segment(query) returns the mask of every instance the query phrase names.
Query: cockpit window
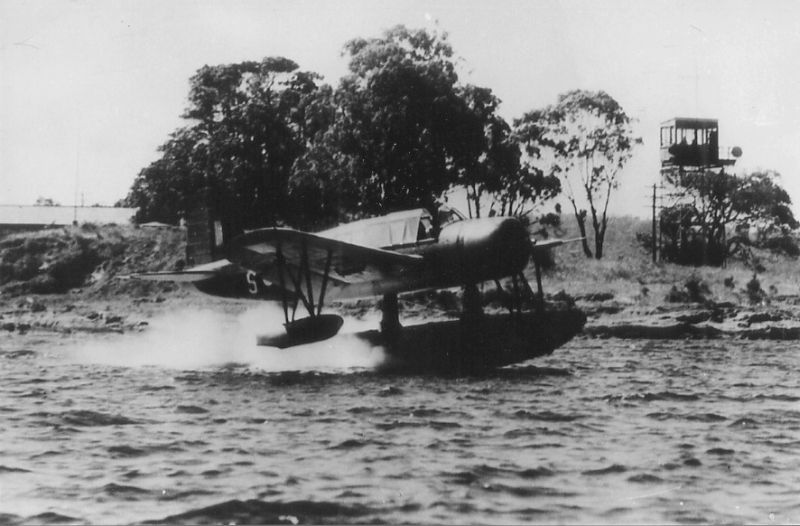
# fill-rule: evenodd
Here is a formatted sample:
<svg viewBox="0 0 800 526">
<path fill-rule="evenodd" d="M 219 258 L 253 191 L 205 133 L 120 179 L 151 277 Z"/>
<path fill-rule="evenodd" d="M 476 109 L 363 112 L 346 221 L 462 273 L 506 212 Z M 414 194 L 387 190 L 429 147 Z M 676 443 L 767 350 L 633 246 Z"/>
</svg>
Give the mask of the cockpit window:
<svg viewBox="0 0 800 526">
<path fill-rule="evenodd" d="M 442 204 L 438 211 L 438 218 L 440 227 L 453 222 L 465 220 L 466 218 L 463 214 L 456 209 Z"/>
<path fill-rule="evenodd" d="M 434 230 L 432 220 L 432 218 L 428 216 L 423 216 L 420 220 L 419 225 L 418 236 L 417 240 L 420 241 L 434 238 Z"/>
</svg>

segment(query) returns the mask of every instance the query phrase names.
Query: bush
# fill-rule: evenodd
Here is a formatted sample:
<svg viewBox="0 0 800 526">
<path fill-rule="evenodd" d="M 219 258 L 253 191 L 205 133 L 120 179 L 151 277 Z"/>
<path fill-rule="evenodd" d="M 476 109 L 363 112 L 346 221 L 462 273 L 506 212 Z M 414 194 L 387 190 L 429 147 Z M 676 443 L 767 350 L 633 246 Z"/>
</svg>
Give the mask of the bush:
<svg viewBox="0 0 800 526">
<path fill-rule="evenodd" d="M 92 249 L 88 245 L 83 238 L 78 238 L 78 242 L 51 264 L 47 272 L 51 276 L 55 283 L 53 292 L 65 292 L 71 288 L 78 287 L 82 285 L 87 277 L 92 273 L 101 260 L 97 253 Z"/>
<path fill-rule="evenodd" d="M 757 277 L 757 273 L 754 273 L 752 279 L 747 283 L 745 291 L 751 304 L 758 304 L 763 302 L 766 298 L 766 292 L 762 288 L 760 282 Z"/>
<path fill-rule="evenodd" d="M 636 243 L 641 247 L 648 253 L 652 252 L 653 235 L 650 231 L 645 232 L 641 230 L 640 232 L 636 232 L 635 237 Z"/>
<path fill-rule="evenodd" d="M 683 290 L 679 289 L 673 285 L 666 297 L 666 301 L 674 303 L 687 303 L 691 302 L 700 303 L 704 303 L 708 301 L 707 297 L 710 293 L 709 287 L 696 276 L 691 276 L 684 284 Z"/>
<path fill-rule="evenodd" d="M 800 256 L 800 247 L 798 247 L 797 241 L 792 235 L 783 235 L 769 238 L 763 243 L 763 247 L 775 253 L 782 253 L 792 257 Z"/>
</svg>

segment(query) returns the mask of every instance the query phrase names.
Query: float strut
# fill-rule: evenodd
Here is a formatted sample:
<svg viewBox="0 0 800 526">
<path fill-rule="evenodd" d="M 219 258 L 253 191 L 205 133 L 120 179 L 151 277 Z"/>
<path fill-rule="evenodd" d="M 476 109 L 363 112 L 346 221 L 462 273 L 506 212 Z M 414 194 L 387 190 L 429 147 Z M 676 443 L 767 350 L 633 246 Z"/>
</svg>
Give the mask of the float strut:
<svg viewBox="0 0 800 526">
<path fill-rule="evenodd" d="M 398 298 L 396 293 L 383 294 L 382 309 L 382 317 L 380 325 L 382 334 L 391 337 L 396 337 L 401 328 L 399 320 L 399 311 Z"/>
<path fill-rule="evenodd" d="M 541 265 L 539 261 L 535 261 L 535 271 L 537 286 L 537 292 L 535 304 L 536 306 L 537 312 L 541 313 L 544 309 L 544 295 L 542 283 L 542 274 Z"/>
<path fill-rule="evenodd" d="M 462 297 L 462 320 L 469 322 L 469 321 L 479 320 L 483 313 L 482 308 L 481 298 L 476 284 L 468 284 L 465 285 Z"/>
</svg>

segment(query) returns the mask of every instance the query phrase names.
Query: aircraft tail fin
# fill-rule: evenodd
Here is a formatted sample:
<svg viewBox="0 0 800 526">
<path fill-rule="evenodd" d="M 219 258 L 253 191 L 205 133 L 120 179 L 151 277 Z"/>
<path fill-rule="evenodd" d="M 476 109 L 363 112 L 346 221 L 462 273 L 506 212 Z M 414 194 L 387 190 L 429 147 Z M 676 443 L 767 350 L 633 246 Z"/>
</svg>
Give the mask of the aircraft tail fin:
<svg viewBox="0 0 800 526">
<path fill-rule="evenodd" d="M 212 218 L 207 207 L 201 205 L 187 217 L 186 225 L 187 229 L 186 260 L 187 266 L 191 267 L 219 260 L 225 257 L 224 245 L 226 240 L 224 234 L 223 224 L 221 220 Z"/>
</svg>

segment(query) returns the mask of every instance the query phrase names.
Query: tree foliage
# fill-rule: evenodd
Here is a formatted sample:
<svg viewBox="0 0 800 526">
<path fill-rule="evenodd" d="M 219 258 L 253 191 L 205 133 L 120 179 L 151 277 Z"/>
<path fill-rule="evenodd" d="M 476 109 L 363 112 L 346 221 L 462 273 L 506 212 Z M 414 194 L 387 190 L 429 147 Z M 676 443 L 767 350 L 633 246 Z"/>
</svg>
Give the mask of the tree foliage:
<svg viewBox="0 0 800 526">
<path fill-rule="evenodd" d="M 129 203 L 140 207 L 139 217 L 173 222 L 185 215 L 198 203 L 209 201 L 209 205 L 228 214 L 230 220 L 243 229 L 274 223 L 278 218 L 286 216 L 293 203 L 287 198 L 292 166 L 305 149 L 306 134 L 313 133 L 314 121 L 309 122 L 305 111 L 317 95 L 316 74 L 298 71 L 296 63 L 281 57 L 270 57 L 261 61 L 217 66 L 203 66 L 190 80 L 189 105 L 183 116 L 193 124 L 176 131 L 160 149 L 162 156 L 140 172 L 128 197 Z"/>
<path fill-rule="evenodd" d="M 550 163 L 549 170 L 560 178 L 573 211 L 581 234 L 584 238 L 583 249 L 587 257 L 602 258 L 604 241 L 608 222 L 608 210 L 611 194 L 619 185 L 619 172 L 631 157 L 635 146 L 642 140 L 634 136 L 631 120 L 616 100 L 603 91 L 595 92 L 576 90 L 561 95 L 555 105 L 529 112 L 515 122 L 515 130 L 530 162 L 535 164 Z M 590 214 L 594 237 L 594 254 L 586 238 L 586 216 Z"/>
<path fill-rule="evenodd" d="M 666 180 L 683 195 L 682 204 L 665 210 L 661 215 L 662 233 L 665 241 L 661 256 L 668 260 L 688 264 L 722 264 L 729 255 L 752 242 L 760 246 L 781 246 L 789 231 L 800 226 L 791 210 L 791 200 L 787 192 L 778 184 L 779 174 L 773 171 L 757 171 L 740 177 L 723 171 L 688 172 L 669 174 Z"/>
<path fill-rule="evenodd" d="M 345 170 L 339 171 L 340 179 L 347 181 L 344 197 L 348 206 L 368 214 L 379 214 L 398 209 L 421 205 L 432 209 L 443 192 L 455 184 L 459 164 L 466 155 L 481 127 L 471 117 L 466 103 L 459 95 L 451 48 L 444 35 L 431 34 L 422 30 L 412 31 L 400 26 L 390 29 L 382 38 L 352 40 L 345 45 L 345 53 L 349 58 L 350 74 L 343 79 L 338 91 L 340 118 L 336 120 L 333 145 Z"/>
<path fill-rule="evenodd" d="M 321 83 L 318 75 L 300 70 L 295 62 L 283 57 L 200 68 L 190 80 L 189 103 L 184 115 L 189 124 L 175 131 L 160 149 L 161 157 L 140 172 L 125 203 L 140 208 L 138 219 L 171 222 L 187 216 L 200 202 L 226 214 L 236 229 L 259 227 L 280 222 L 306 229 L 320 228 L 336 222 L 418 206 L 435 209 L 445 192 L 458 185 L 467 188 L 472 211 L 479 217 L 488 196 L 492 213 L 521 214 L 530 210 L 535 203 L 560 191 L 556 179 L 521 162 L 519 143 L 507 122 L 498 114 L 499 100 L 488 88 L 459 84 L 452 49 L 445 34 L 396 26 L 377 38 L 350 40 L 342 51 L 349 61 L 349 71 L 336 88 Z"/>
<path fill-rule="evenodd" d="M 45 206 L 49 207 L 56 206 L 60 206 L 60 204 L 52 199 L 53 198 L 46 198 L 42 196 L 39 196 L 36 200 L 34 204 L 34 206 Z"/>
</svg>

